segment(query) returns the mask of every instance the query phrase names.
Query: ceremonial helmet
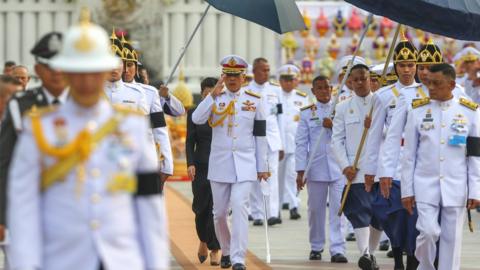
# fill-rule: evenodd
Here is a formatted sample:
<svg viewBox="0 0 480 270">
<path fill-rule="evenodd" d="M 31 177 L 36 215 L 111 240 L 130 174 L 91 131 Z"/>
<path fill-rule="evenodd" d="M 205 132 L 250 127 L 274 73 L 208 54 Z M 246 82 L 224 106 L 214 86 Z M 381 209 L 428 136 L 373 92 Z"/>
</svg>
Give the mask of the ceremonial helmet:
<svg viewBox="0 0 480 270">
<path fill-rule="evenodd" d="M 124 58 L 122 42 L 118 38 L 115 32 L 115 30 L 113 27 L 112 33 L 110 37 L 111 47 L 111 51 L 117 56 L 123 60 Z"/>
<path fill-rule="evenodd" d="M 423 64 L 427 65 L 434 64 L 438 64 L 443 63 L 443 57 L 440 48 L 435 44 L 434 43 L 432 39 L 430 38 L 427 43 L 421 46 L 418 55 L 417 60 L 417 64 Z"/>
<path fill-rule="evenodd" d="M 139 59 L 137 51 L 134 48 L 130 42 L 126 40 L 123 34 L 122 35 L 121 42 L 123 49 L 123 57 L 122 59 L 127 62 L 133 62 L 138 65 L 139 63 Z"/>
<path fill-rule="evenodd" d="M 407 39 L 403 30 L 402 31 L 402 36 L 401 41 L 397 44 L 395 48 L 393 57 L 394 63 L 395 64 L 402 62 L 407 62 L 411 61 L 416 62 L 417 60 L 418 52 L 416 47 Z"/>
<path fill-rule="evenodd" d="M 67 72 L 79 73 L 98 72 L 109 71 L 119 66 L 120 60 L 114 56 L 110 49 L 108 33 L 102 28 L 90 22 L 90 15 L 87 8 L 83 8 L 80 15 L 80 23 L 68 29 L 65 34 L 61 50 L 49 63 L 52 68 Z"/>
</svg>

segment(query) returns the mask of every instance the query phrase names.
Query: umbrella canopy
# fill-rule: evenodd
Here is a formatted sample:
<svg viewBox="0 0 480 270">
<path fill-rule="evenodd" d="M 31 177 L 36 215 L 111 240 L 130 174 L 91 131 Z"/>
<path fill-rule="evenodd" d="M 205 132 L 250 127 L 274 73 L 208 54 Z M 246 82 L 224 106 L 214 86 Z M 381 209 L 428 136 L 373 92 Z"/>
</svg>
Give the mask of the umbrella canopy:
<svg viewBox="0 0 480 270">
<path fill-rule="evenodd" d="M 211 5 L 217 9 L 236 16 L 258 24 L 262 26 L 270 29 L 280 34 L 298 30 L 305 30 L 306 28 L 303 18 L 294 0 L 205 0 Z"/>
<path fill-rule="evenodd" d="M 480 41 L 480 0 L 400 0 L 396 1 L 388 0 L 344 0 L 360 8 L 381 16 L 387 17 L 399 23 L 411 26 L 432 33 L 463 40 Z"/>
</svg>

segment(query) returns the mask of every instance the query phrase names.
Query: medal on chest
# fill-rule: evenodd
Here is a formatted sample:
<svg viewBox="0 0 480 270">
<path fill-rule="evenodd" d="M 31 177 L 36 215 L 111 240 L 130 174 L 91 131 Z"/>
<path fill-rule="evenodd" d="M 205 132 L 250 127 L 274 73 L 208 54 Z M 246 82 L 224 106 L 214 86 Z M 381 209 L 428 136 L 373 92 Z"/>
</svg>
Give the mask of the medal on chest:
<svg viewBox="0 0 480 270">
<path fill-rule="evenodd" d="M 255 103 L 248 100 L 247 100 L 241 104 L 245 105 L 241 107 L 241 110 L 244 111 L 254 112 L 256 111 L 256 107 L 255 105 L 254 107 Z"/>
<path fill-rule="evenodd" d="M 59 147 L 67 144 L 68 136 L 68 131 L 66 125 L 66 121 L 63 117 L 59 117 L 55 119 L 54 120 L 54 131 L 56 138 L 55 146 Z"/>
<path fill-rule="evenodd" d="M 467 131 L 466 124 L 468 123 L 462 114 L 457 114 L 452 120 L 452 122 L 450 126 L 453 131 L 457 133 L 466 133 Z"/>
<path fill-rule="evenodd" d="M 425 116 L 422 121 L 421 128 L 421 130 L 423 130 L 427 131 L 433 129 L 434 129 L 434 125 L 433 120 L 434 120 L 432 116 L 431 109 L 428 109 L 426 112 Z"/>
</svg>

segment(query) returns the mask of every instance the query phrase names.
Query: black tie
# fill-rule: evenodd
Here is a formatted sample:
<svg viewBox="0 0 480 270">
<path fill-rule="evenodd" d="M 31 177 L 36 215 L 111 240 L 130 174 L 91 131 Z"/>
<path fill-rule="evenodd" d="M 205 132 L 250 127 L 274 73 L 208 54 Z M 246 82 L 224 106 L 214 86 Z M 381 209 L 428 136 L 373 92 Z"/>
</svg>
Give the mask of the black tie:
<svg viewBox="0 0 480 270">
<path fill-rule="evenodd" d="M 56 98 L 55 98 L 52 103 L 54 105 L 59 105 L 60 103 L 60 101 Z"/>
</svg>

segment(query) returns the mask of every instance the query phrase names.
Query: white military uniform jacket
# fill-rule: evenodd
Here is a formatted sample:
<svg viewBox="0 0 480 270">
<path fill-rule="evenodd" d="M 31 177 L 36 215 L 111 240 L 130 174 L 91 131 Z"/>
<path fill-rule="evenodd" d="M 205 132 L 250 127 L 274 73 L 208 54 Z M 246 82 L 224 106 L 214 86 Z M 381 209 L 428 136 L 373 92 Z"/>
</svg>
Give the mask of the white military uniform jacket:
<svg viewBox="0 0 480 270">
<path fill-rule="evenodd" d="M 257 172 L 267 172 L 268 168 L 266 159 L 267 147 L 266 136 L 254 136 L 254 129 L 255 121 L 262 122 L 265 126 L 265 116 L 261 97 L 254 93 L 248 92 L 243 88 L 234 93 L 226 89 L 221 94 L 214 99 L 211 95 L 207 96 L 197 107 L 192 115 L 192 121 L 198 125 L 206 123 L 211 116 L 212 123 L 217 122 L 221 116 L 213 113 L 214 106 L 219 111 L 224 111 L 232 100 L 235 102 L 235 113 L 230 120 L 228 116 L 222 124 L 212 128 L 212 137 L 211 150 L 209 161 L 208 179 L 215 182 L 232 183 L 247 181 L 255 181 L 257 178 Z"/>
<path fill-rule="evenodd" d="M 405 86 L 400 83 L 398 80 L 396 83 L 382 88 L 373 94 L 373 105 L 372 122 L 368 134 L 368 139 L 365 145 L 364 151 L 367 158 L 367 162 L 365 168 L 365 173 L 369 175 L 376 175 L 379 152 L 382 152 L 382 148 L 385 136 L 389 126 L 398 101 L 398 98 L 402 90 Z M 401 166 L 397 166 L 397 173 L 393 179 L 399 180 L 400 178 Z M 419 85 L 415 83 L 407 87 Z M 401 155 L 401 150 L 399 154 Z"/>
<path fill-rule="evenodd" d="M 425 85 L 420 84 L 409 87 L 405 87 L 401 91 L 387 132 L 382 150 L 382 154 L 378 163 L 377 173 L 377 177 L 395 177 L 397 170 L 397 166 L 399 162 L 399 157 L 402 141 L 402 137 L 406 122 L 408 113 L 411 108 L 411 104 L 413 100 L 421 99 L 429 96 L 429 92 Z M 455 97 L 460 97 L 465 96 L 464 89 L 457 85 L 457 87 L 452 92 Z"/>
<path fill-rule="evenodd" d="M 360 142 L 364 128 L 364 120 L 369 113 L 372 105 L 372 93 L 370 93 L 365 97 L 360 97 L 356 95 L 349 99 L 344 101 L 337 105 L 333 123 L 332 145 L 334 154 L 342 172 L 347 166 L 353 166 L 354 161 L 358 146 Z M 366 165 L 365 151 L 362 151 L 357 166 L 359 170 L 357 173 L 356 177 L 352 183 L 364 183 L 364 169 Z"/>
<path fill-rule="evenodd" d="M 252 91 L 261 95 L 262 96 L 263 108 L 265 111 L 265 115 L 267 123 L 267 140 L 270 151 L 275 151 L 284 150 L 284 146 L 283 143 L 285 134 L 283 126 L 283 115 L 282 111 L 283 109 L 281 105 L 282 103 L 282 92 L 281 88 L 268 82 L 267 82 L 262 85 L 257 84 L 253 79 L 247 88 Z"/>
<path fill-rule="evenodd" d="M 159 144 L 160 154 L 159 152 L 160 171 L 166 174 L 173 175 L 173 159 L 170 141 L 167 128 L 166 128 L 163 114 L 163 110 L 160 101 L 158 92 L 152 87 L 142 87 L 144 84 L 134 83 L 126 83 L 121 80 L 115 82 L 106 82 L 105 94 L 112 104 L 122 104 L 141 111 L 145 113 L 145 115 L 150 116 L 152 128 L 150 142 L 153 148 L 157 148 Z"/>
<path fill-rule="evenodd" d="M 313 148 L 323 129 L 323 119 L 330 117 L 331 104 L 332 102 L 325 104 L 318 101 L 316 104 L 304 109 L 301 113 L 301 116 L 296 136 L 296 150 L 295 155 L 296 167 L 296 171 L 304 171 L 307 166 L 308 160 L 313 151 Z M 331 146 L 331 142 L 332 130 L 326 129 L 323 133 L 320 144 L 312 161 L 312 165 L 309 171 L 305 172 L 307 181 L 317 181 L 328 182 L 341 179 L 342 173 L 335 159 Z"/>
<path fill-rule="evenodd" d="M 42 192 L 40 186 L 42 170 L 56 164 L 56 158 L 41 152 L 32 131 L 30 117 L 25 120 L 25 129 L 21 134 L 15 152 L 9 176 L 8 192 L 9 196 L 8 226 L 11 238 L 9 261 L 12 269 L 39 269 L 58 270 L 73 269 L 98 270 L 100 260 L 106 269 L 131 270 L 160 269 L 159 259 L 168 254 L 156 254 L 157 246 L 161 239 L 158 231 L 161 196 L 134 196 L 131 190 L 123 189 L 117 184 L 140 183 L 145 178 L 134 178 L 137 173 L 158 175 L 158 167 L 155 151 L 148 142 L 148 124 L 145 117 L 133 114 L 122 117 L 116 132 L 111 133 L 98 142 L 84 164 L 85 180 L 79 180 L 76 168 L 72 169 L 63 179 Z M 117 113 L 107 101 L 102 100 L 95 106 L 87 109 L 78 105 L 72 99 L 52 112 L 44 113 L 40 119 L 45 140 L 50 145 L 59 145 L 70 142 L 87 126 L 93 133 Z"/>
<path fill-rule="evenodd" d="M 476 104 L 469 100 L 470 107 L 463 105 L 458 99 L 454 98 L 444 102 L 432 101 L 428 104 L 415 108 L 409 112 L 404 136 L 405 142 L 402 180 L 402 197 L 414 196 L 417 202 L 448 207 L 465 207 L 467 198 L 480 200 L 480 156 L 467 156 L 467 143 L 472 137 L 478 154 L 480 131 L 480 113 L 476 108 Z"/>
<path fill-rule="evenodd" d="M 301 108 L 309 104 L 309 99 L 306 93 L 302 92 L 298 90 L 294 90 L 288 93 L 288 92 L 282 90 L 283 96 L 283 115 L 282 119 L 285 132 L 284 150 L 286 154 L 295 153 L 295 137 L 300 119 L 300 112 Z"/>
</svg>

